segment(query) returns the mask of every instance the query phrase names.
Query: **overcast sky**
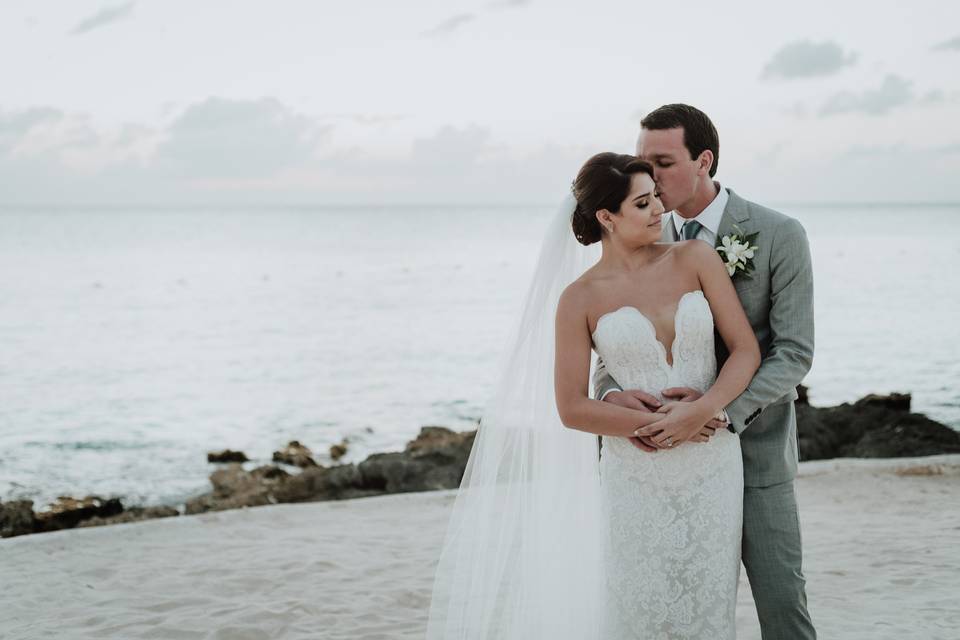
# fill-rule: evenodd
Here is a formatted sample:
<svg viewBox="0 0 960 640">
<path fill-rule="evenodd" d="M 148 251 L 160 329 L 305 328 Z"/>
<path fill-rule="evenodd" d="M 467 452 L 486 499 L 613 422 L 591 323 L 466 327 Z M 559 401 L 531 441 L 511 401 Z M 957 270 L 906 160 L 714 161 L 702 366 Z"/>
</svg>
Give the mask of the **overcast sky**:
<svg viewBox="0 0 960 640">
<path fill-rule="evenodd" d="M 768 202 L 960 202 L 960 4 L 940 0 L 778 3 L 761 0 L 690 2 L 500 0 L 439 2 L 382 0 L 248 2 L 4 0 L 0 10 L 0 203 L 269 203 L 553 202 L 587 156 L 601 150 L 632 151 L 641 115 L 664 103 L 682 101 L 699 106 L 715 120 L 721 139 L 719 180 L 748 198 Z"/>
</svg>

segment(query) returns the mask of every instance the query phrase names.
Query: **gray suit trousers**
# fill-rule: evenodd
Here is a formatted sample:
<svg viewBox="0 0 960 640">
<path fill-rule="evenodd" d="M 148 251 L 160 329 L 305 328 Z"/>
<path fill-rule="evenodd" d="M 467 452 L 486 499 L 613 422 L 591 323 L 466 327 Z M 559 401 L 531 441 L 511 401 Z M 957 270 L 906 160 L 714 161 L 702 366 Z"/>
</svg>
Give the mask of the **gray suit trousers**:
<svg viewBox="0 0 960 640">
<path fill-rule="evenodd" d="M 808 612 L 802 564 L 801 537 L 794 483 L 790 481 L 765 487 L 744 487 L 742 561 L 747 573 L 761 628 L 763 640 L 815 640 L 816 634 Z"/>
</svg>

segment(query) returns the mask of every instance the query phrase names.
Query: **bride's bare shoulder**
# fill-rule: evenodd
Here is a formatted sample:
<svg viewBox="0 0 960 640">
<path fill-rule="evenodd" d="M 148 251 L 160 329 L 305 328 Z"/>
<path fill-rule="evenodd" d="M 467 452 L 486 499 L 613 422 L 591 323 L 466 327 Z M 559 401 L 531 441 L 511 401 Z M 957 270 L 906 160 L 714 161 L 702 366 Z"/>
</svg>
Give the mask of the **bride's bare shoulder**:
<svg viewBox="0 0 960 640">
<path fill-rule="evenodd" d="M 586 312 L 597 292 L 601 279 L 594 265 L 565 288 L 560 297 L 560 306 L 567 312 L 575 311 Z"/>
<path fill-rule="evenodd" d="M 719 260 L 719 255 L 713 247 L 708 243 L 701 240 L 694 239 L 692 240 L 683 240 L 672 243 L 676 257 L 681 260 L 701 262 Z"/>
</svg>

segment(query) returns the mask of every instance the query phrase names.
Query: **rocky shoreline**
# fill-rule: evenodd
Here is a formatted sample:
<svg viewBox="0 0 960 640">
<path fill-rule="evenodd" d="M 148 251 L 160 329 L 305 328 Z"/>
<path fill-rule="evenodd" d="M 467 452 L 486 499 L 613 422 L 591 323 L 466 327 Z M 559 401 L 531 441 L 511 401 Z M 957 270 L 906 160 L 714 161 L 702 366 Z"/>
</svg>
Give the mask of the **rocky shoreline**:
<svg viewBox="0 0 960 640">
<path fill-rule="evenodd" d="M 477 431 L 457 432 L 439 426 L 427 426 L 402 451 L 372 454 L 360 463 L 318 465 L 309 449 L 296 440 L 273 454 L 273 463 L 246 471 L 241 464 L 248 460 L 242 452 L 228 450 L 208 453 L 208 461 L 222 466 L 210 474 L 211 491 L 192 498 L 182 506 L 124 507 L 120 499 L 90 496 L 80 499 L 64 496 L 44 511 L 34 512 L 32 500 L 0 502 L 0 538 L 77 527 L 95 526 L 272 504 L 337 500 L 387 494 L 457 488 L 460 482 Z M 870 395 L 855 402 L 832 407 L 811 407 L 807 401 L 806 389 L 801 386 L 797 409 L 799 449 L 801 461 L 848 457 L 869 458 L 915 457 L 960 452 L 960 432 L 910 411 L 910 394 Z M 331 458 L 335 461 L 346 452 L 347 442 L 331 447 Z M 292 473 L 283 466 L 301 469 Z"/>
</svg>

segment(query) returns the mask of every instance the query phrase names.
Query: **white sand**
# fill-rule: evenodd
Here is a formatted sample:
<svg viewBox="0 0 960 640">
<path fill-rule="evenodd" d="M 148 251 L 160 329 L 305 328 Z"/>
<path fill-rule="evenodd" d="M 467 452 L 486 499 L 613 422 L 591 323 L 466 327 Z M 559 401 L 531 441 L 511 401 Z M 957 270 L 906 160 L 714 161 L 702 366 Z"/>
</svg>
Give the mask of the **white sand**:
<svg viewBox="0 0 960 640">
<path fill-rule="evenodd" d="M 362 640 L 422 637 L 434 566 L 453 492 L 445 491 L 330 502 L 272 506 L 19 537 L 0 541 L 0 638 L 15 640 L 34 638 L 206 638 L 227 640 L 324 638 Z M 890 461 L 833 461 L 803 464 L 798 483 L 810 609 L 821 639 L 960 639 L 960 455 Z M 738 625 L 740 639 L 761 638 L 745 578 L 741 585 Z"/>
</svg>

